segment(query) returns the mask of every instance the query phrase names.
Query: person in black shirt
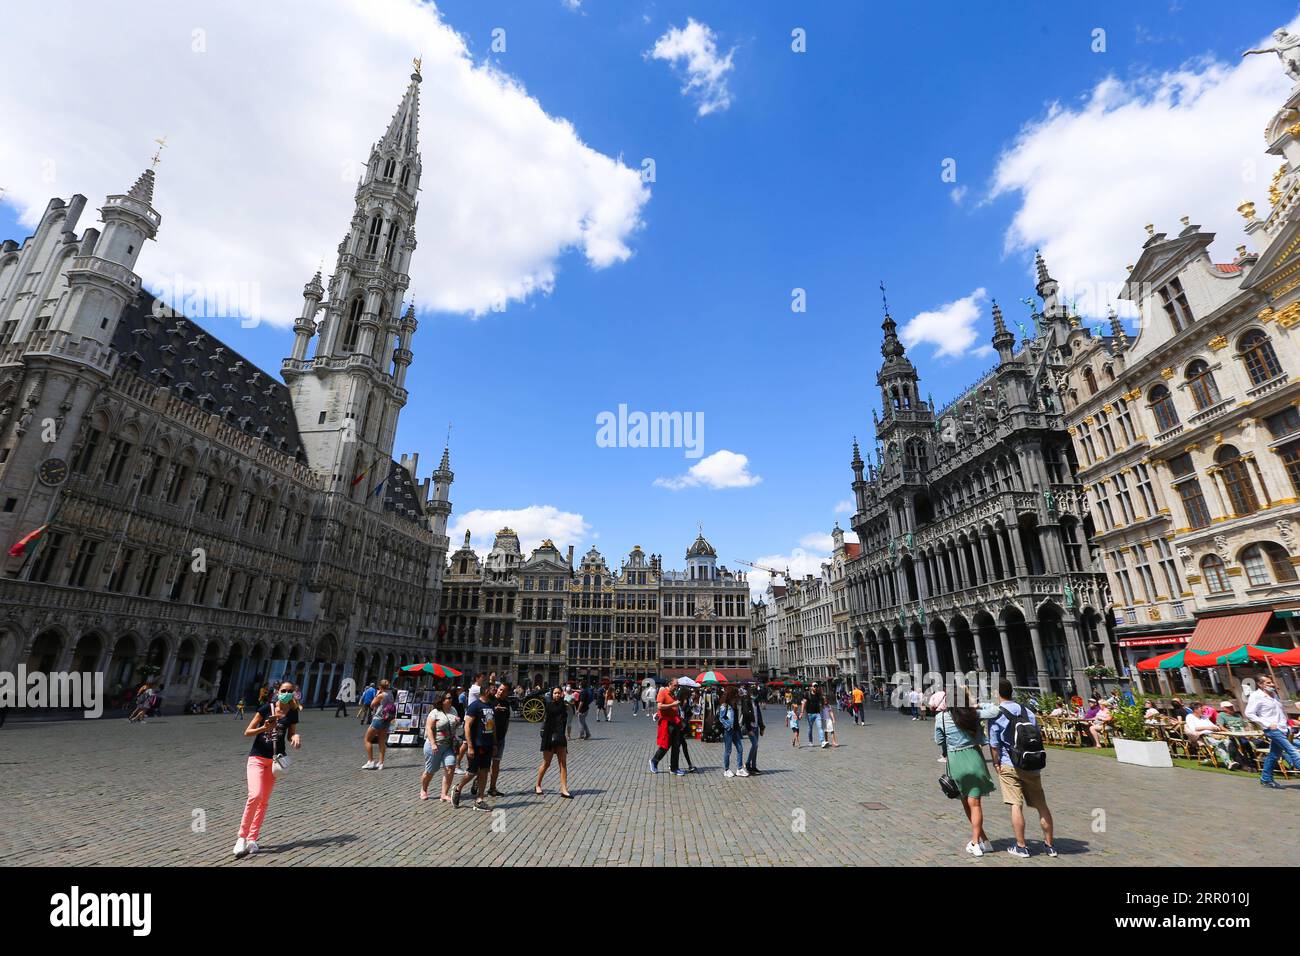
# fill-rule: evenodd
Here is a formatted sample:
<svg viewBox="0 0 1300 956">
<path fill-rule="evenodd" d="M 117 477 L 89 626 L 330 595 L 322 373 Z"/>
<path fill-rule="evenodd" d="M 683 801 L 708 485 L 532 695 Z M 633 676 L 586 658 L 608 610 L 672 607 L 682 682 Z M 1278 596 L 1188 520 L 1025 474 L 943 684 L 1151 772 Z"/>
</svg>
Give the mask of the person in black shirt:
<svg viewBox="0 0 1300 956">
<path fill-rule="evenodd" d="M 508 725 L 511 717 L 511 712 L 508 700 L 510 691 L 507 684 L 502 683 L 497 686 L 494 701 L 494 710 L 496 719 L 495 736 L 495 748 L 493 753 L 488 794 L 497 798 L 503 795 L 496 788 L 501 763 Z"/>
<path fill-rule="evenodd" d="M 679 685 L 677 695 L 682 721 L 673 727 L 672 733 L 674 734 L 673 749 L 674 753 L 670 765 L 675 768 L 678 766 L 677 753 L 679 749 L 687 764 L 687 773 L 697 772 L 689 752 L 688 741 L 691 735 L 692 702 L 693 696 L 691 689 Z"/>
<path fill-rule="evenodd" d="M 259 708 L 244 732 L 244 736 L 254 738 L 246 764 L 248 794 L 233 854 L 239 859 L 258 851 L 257 841 L 275 780 L 274 764 L 278 758 L 287 765 L 287 746 L 300 749 L 301 739 L 298 729 L 298 705 L 294 698 L 295 684 L 283 681 L 275 698 Z"/>
<path fill-rule="evenodd" d="M 543 794 L 542 781 L 553 757 L 558 760 L 560 779 L 560 795 L 564 798 L 571 798 L 567 784 L 567 747 L 566 728 L 568 717 L 568 709 L 563 698 L 563 690 L 559 687 L 554 687 L 546 704 L 545 715 L 541 730 L 541 750 L 543 757 L 538 770 L 534 792 L 539 795 Z"/>
</svg>

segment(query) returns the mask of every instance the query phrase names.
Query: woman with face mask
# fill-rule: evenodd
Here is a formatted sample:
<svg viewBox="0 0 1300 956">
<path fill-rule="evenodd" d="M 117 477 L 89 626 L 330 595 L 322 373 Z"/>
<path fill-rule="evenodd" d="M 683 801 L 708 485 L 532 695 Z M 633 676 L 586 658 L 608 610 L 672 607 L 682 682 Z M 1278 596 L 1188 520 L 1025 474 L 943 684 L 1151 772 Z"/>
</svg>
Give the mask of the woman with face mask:
<svg viewBox="0 0 1300 956">
<path fill-rule="evenodd" d="M 258 851 L 257 841 L 275 781 L 273 766 L 276 757 L 285 757 L 288 745 L 297 750 L 302 745 L 298 728 L 298 707 L 294 694 L 296 687 L 292 682 L 283 682 L 274 697 L 260 707 L 244 731 L 244 736 L 254 738 L 246 766 L 248 794 L 233 854 L 239 859 Z"/>
</svg>

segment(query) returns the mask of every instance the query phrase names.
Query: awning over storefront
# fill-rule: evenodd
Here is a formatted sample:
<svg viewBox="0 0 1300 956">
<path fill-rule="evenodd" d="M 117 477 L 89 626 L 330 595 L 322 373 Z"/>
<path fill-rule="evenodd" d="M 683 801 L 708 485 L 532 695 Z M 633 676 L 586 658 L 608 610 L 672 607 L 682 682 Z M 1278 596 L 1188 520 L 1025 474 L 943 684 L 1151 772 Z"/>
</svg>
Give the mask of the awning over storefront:
<svg viewBox="0 0 1300 956">
<path fill-rule="evenodd" d="M 1143 647 L 1163 645 L 1182 645 L 1188 642 L 1190 634 L 1178 634 L 1147 636 L 1134 638 L 1120 639 L 1119 643 L 1121 647 Z"/>
<path fill-rule="evenodd" d="M 1244 644 L 1257 644 L 1273 615 L 1272 610 L 1245 614 L 1199 619 L 1187 649 L 1200 653 L 1219 652 L 1238 647 Z"/>
</svg>

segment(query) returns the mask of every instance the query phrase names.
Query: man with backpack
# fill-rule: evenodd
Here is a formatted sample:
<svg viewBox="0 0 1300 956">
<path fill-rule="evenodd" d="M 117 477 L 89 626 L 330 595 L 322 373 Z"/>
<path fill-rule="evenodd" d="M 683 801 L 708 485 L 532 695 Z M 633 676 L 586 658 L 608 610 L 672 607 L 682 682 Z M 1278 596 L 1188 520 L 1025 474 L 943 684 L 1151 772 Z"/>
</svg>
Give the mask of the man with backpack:
<svg viewBox="0 0 1300 956">
<path fill-rule="evenodd" d="M 1008 849 L 1009 854 L 1022 858 L 1030 857 L 1025 838 L 1024 804 L 1034 808 L 1039 812 L 1047 855 L 1052 858 L 1059 855 L 1053 845 L 1053 820 L 1041 783 L 1041 771 L 1046 761 L 1046 754 L 1034 713 L 1012 699 L 1013 688 L 1008 680 L 999 682 L 999 706 L 985 712 L 990 718 L 988 737 L 1004 803 L 1010 806 L 1016 844 Z"/>
</svg>

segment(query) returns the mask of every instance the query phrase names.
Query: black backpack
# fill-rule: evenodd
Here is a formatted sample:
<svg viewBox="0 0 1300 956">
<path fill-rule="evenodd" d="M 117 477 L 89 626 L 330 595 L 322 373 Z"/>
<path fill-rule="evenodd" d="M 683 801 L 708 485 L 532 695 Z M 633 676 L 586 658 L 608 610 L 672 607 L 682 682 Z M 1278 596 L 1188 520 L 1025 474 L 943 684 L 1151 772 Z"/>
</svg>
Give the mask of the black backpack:
<svg viewBox="0 0 1300 956">
<path fill-rule="evenodd" d="M 748 697 L 743 697 L 740 703 L 740 723 L 742 732 L 746 735 L 750 735 L 755 724 L 755 716 L 754 703 L 752 699 Z"/>
<path fill-rule="evenodd" d="M 1027 718 L 1023 706 L 1020 714 L 1013 714 L 1002 706 L 999 711 L 1009 720 L 1001 742 L 1004 746 L 1009 741 L 1009 755 L 1014 768 L 1026 771 L 1040 771 L 1046 766 L 1046 754 L 1040 729 L 1037 725 Z"/>
</svg>

